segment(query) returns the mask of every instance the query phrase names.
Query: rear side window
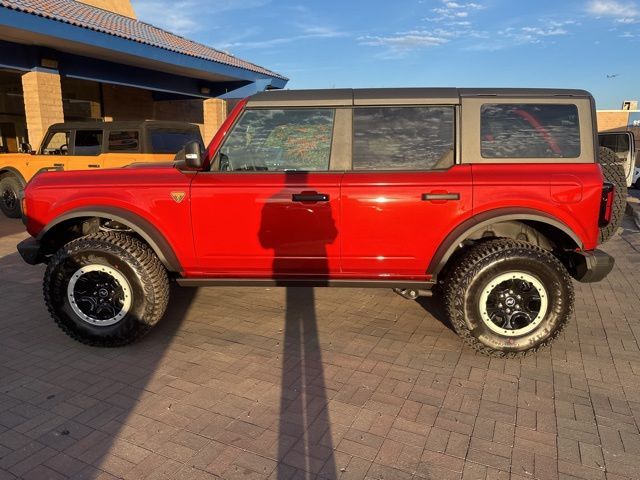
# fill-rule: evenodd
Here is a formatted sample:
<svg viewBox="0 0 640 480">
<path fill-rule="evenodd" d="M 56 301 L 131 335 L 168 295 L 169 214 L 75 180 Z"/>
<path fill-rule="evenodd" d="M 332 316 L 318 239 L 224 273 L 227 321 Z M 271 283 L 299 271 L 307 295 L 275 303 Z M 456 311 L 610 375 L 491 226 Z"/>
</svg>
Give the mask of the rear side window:
<svg viewBox="0 0 640 480">
<path fill-rule="evenodd" d="M 220 154 L 219 169 L 223 171 L 328 171 L 330 158 L 334 115 L 334 109 L 318 108 L 320 109 L 273 109 L 247 110 L 229 134 Z"/>
<path fill-rule="evenodd" d="M 599 134 L 599 142 L 600 146 L 608 148 L 612 150 L 616 153 L 627 153 L 630 149 L 630 145 L 629 138 L 627 134 L 617 134 L 614 133 L 610 134 Z"/>
<path fill-rule="evenodd" d="M 108 147 L 109 151 L 118 151 L 116 152 L 125 151 L 130 152 L 139 150 L 139 132 L 135 130 L 124 130 L 122 131 L 113 131 L 109 132 L 109 140 Z"/>
<path fill-rule="evenodd" d="M 484 158 L 575 158 L 580 157 L 580 134 L 578 110 L 575 105 L 533 104 L 484 104 L 481 109 L 481 153 Z"/>
<path fill-rule="evenodd" d="M 445 169 L 454 165 L 454 107 L 433 107 L 395 107 L 355 108 L 353 126 L 354 132 L 353 155 L 353 170 L 420 170 Z"/>
<path fill-rule="evenodd" d="M 201 136 L 198 130 L 188 130 L 182 131 L 165 128 L 150 129 L 150 137 L 152 153 L 161 154 L 175 154 L 187 144 L 192 141 L 196 141 L 201 142 Z"/>
<path fill-rule="evenodd" d="M 102 148 L 102 138 L 103 134 L 102 130 L 77 130 L 75 136 L 74 155 L 83 156 L 91 156 L 100 155 Z"/>
</svg>

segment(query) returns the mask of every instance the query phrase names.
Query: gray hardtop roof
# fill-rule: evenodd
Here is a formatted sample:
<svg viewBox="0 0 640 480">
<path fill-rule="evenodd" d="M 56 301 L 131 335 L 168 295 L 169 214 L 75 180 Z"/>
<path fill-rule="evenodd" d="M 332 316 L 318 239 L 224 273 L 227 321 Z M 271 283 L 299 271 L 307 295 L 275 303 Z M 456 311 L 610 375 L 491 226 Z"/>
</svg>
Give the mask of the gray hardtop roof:
<svg viewBox="0 0 640 480">
<path fill-rule="evenodd" d="M 308 106 L 319 106 L 332 107 L 366 105 L 406 105 L 426 103 L 451 104 L 459 104 L 462 97 L 503 97 L 507 98 L 528 97 L 571 97 L 588 98 L 592 95 L 585 90 L 563 89 L 533 89 L 487 88 L 474 89 L 442 88 L 375 88 L 371 89 L 332 89 L 310 90 L 272 90 L 259 93 L 249 98 L 248 107 Z"/>
<path fill-rule="evenodd" d="M 58 130 L 70 129 L 77 130 L 115 130 L 138 129 L 145 127 L 151 127 L 166 128 L 180 130 L 189 130 L 198 129 L 197 125 L 186 122 L 147 120 L 135 121 L 113 121 L 109 122 L 101 121 L 92 121 L 77 121 L 58 123 L 53 124 L 48 128 Z"/>
</svg>

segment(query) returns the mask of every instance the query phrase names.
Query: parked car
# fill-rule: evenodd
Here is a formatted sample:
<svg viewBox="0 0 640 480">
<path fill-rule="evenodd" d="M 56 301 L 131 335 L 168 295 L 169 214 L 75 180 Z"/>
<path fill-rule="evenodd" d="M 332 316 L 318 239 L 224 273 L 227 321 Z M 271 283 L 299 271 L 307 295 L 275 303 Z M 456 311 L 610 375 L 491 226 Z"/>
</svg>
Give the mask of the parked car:
<svg viewBox="0 0 640 480">
<path fill-rule="evenodd" d="M 627 187 L 631 187 L 640 188 L 640 183 L 637 182 L 640 175 L 640 169 L 636 166 L 637 158 L 637 152 L 635 144 L 635 138 L 632 132 L 626 131 L 621 131 L 617 132 L 607 132 L 599 133 L 599 146 L 607 148 L 614 152 L 620 163 L 623 169 Z"/>
<path fill-rule="evenodd" d="M 596 246 L 615 233 L 620 219 L 615 187 L 605 181 L 599 161 L 617 163 L 610 150 L 597 147 L 593 96 L 582 90 L 494 89 L 337 89 L 310 91 L 273 91 L 260 93 L 238 104 L 204 152 L 198 142 L 188 143 L 172 165 L 86 172 L 37 175 L 25 190 L 24 219 L 31 237 L 17 247 L 28 264 L 48 263 L 44 279 L 44 299 L 59 328 L 78 341 L 97 346 L 122 346 L 140 337 L 162 318 L 169 299 L 169 281 L 185 286 L 325 286 L 393 288 L 407 299 L 435 293 L 441 297 L 454 330 L 472 347 L 485 354 L 517 357 L 551 344 L 571 318 L 574 306 L 573 278 L 584 283 L 600 281 L 613 269 L 614 259 Z"/>
<path fill-rule="evenodd" d="M 181 122 L 149 121 L 118 121 L 114 122 L 70 122 L 54 124 L 48 130 L 41 145 L 36 151 L 32 151 L 30 146 L 26 145 L 25 150 L 31 153 L 5 154 L 0 155 L 0 209 L 7 217 L 20 218 L 20 207 L 19 198 L 26 183 L 35 175 L 44 171 L 59 170 L 80 170 L 119 167 L 138 162 L 149 162 L 172 161 L 177 151 L 190 141 L 202 141 L 200 131 L 197 125 Z"/>
</svg>

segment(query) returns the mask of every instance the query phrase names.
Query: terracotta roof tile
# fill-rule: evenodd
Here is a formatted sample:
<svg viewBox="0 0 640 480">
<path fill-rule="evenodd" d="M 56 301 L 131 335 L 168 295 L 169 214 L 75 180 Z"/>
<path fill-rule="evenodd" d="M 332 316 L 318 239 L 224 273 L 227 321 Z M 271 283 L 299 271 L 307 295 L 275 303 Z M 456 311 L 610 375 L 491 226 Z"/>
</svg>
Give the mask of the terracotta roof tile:
<svg viewBox="0 0 640 480">
<path fill-rule="evenodd" d="M 85 28 L 190 56 L 229 65 L 272 77 L 286 79 L 286 77 L 226 53 L 187 39 L 144 22 L 72 0 L 0 0 L 0 7 L 3 7 Z"/>
</svg>

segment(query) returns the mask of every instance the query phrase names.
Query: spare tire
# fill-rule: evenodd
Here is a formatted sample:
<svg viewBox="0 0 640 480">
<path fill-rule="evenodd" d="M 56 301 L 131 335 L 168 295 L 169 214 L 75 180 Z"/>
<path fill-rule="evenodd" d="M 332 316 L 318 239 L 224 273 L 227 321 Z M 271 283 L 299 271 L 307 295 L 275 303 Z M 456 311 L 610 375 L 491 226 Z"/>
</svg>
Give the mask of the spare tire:
<svg viewBox="0 0 640 480">
<path fill-rule="evenodd" d="M 617 231 L 622 222 L 626 207 L 627 187 L 625 174 L 623 165 L 621 161 L 613 151 L 605 147 L 599 147 L 599 161 L 606 182 L 612 183 L 615 187 L 615 191 L 610 223 L 606 226 L 601 228 L 599 234 L 600 244 L 611 238 Z"/>
</svg>

